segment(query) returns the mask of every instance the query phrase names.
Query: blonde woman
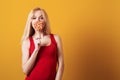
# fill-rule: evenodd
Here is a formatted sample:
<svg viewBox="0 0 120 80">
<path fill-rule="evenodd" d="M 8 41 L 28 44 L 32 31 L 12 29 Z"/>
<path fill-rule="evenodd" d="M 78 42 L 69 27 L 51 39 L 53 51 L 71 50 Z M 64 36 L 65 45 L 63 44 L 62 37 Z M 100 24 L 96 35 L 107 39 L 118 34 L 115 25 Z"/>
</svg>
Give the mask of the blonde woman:
<svg viewBox="0 0 120 80">
<path fill-rule="evenodd" d="M 57 34 L 52 34 L 50 31 L 50 27 L 48 18 L 47 14 L 44 9 L 39 8 L 35 8 L 29 13 L 28 18 L 24 32 L 22 39 L 22 66 L 23 72 L 24 72 L 26 76 L 25 80 L 62 80 L 62 78 L 64 67 L 64 62 L 63 53 L 62 44 L 60 36 L 56 35 Z M 58 67 L 56 69 L 56 67 L 58 63 Z"/>
</svg>

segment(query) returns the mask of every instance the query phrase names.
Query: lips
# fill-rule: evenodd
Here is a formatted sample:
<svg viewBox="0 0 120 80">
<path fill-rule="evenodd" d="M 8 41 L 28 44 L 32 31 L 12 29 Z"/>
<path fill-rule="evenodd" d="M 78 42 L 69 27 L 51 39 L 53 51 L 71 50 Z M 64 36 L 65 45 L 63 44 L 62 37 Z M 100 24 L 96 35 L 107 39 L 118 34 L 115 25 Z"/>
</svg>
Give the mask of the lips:
<svg viewBox="0 0 120 80">
<path fill-rule="evenodd" d="M 42 30 L 43 26 L 42 28 L 42 22 L 41 21 L 37 21 L 34 25 L 36 30 Z"/>
</svg>

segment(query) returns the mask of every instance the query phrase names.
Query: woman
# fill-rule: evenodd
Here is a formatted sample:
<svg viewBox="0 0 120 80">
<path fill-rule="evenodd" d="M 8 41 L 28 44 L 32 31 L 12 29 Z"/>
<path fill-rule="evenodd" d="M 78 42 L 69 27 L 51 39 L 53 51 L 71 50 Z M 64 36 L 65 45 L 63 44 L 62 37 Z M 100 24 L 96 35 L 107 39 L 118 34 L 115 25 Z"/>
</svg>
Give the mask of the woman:
<svg viewBox="0 0 120 80">
<path fill-rule="evenodd" d="M 64 67 L 64 61 L 63 54 L 62 43 L 60 37 L 58 35 L 52 34 L 50 32 L 50 27 L 48 18 L 47 14 L 44 9 L 38 8 L 32 9 L 28 16 L 28 18 L 24 32 L 22 39 L 22 66 L 23 72 L 24 72 L 26 76 L 25 80 L 62 80 L 62 78 Z M 58 66 L 56 70 L 56 68 L 58 62 Z"/>
</svg>

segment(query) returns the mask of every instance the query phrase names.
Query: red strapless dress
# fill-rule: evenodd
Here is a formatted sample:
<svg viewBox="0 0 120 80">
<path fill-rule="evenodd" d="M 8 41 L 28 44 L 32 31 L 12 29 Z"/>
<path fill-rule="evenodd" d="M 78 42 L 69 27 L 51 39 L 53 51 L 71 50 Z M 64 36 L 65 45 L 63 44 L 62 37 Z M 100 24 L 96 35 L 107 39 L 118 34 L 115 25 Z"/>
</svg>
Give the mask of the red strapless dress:
<svg viewBox="0 0 120 80">
<path fill-rule="evenodd" d="M 56 72 L 57 58 L 57 45 L 55 40 L 53 34 L 50 34 L 51 42 L 51 44 L 47 46 L 42 46 L 39 51 L 36 59 L 35 64 L 33 68 L 30 72 L 26 77 L 25 80 L 55 80 Z M 35 48 L 34 42 L 32 37 L 29 38 L 30 42 L 30 47 L 29 51 L 30 55 L 30 57 L 33 52 Z"/>
</svg>

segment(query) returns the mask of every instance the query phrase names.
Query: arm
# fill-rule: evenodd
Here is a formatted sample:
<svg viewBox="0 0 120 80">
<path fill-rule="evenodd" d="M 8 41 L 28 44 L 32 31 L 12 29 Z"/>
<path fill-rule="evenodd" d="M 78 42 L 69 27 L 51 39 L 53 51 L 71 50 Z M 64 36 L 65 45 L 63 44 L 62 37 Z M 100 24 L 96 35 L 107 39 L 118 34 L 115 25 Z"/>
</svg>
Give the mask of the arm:
<svg viewBox="0 0 120 80">
<path fill-rule="evenodd" d="M 22 66 L 23 72 L 27 75 L 28 75 L 30 71 L 33 67 L 37 56 L 38 50 L 39 49 L 34 49 L 33 53 L 32 54 L 30 58 L 29 56 L 29 52 L 30 42 L 28 38 L 27 40 L 25 40 L 22 44 Z"/>
<path fill-rule="evenodd" d="M 59 36 L 57 35 L 55 35 L 55 39 L 57 43 L 58 51 L 58 68 L 55 80 L 62 80 L 62 77 L 64 69 L 64 59 L 62 46 L 62 42 Z"/>
</svg>

